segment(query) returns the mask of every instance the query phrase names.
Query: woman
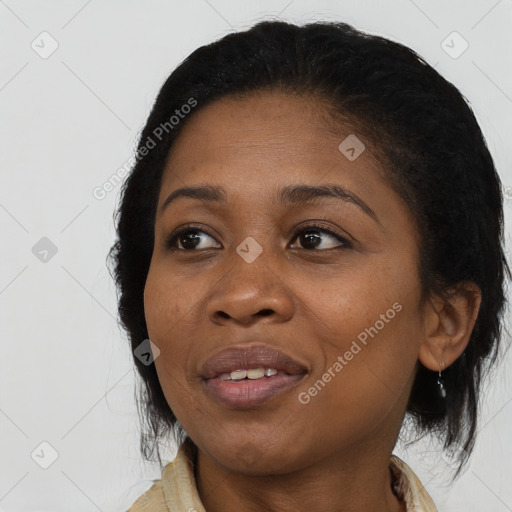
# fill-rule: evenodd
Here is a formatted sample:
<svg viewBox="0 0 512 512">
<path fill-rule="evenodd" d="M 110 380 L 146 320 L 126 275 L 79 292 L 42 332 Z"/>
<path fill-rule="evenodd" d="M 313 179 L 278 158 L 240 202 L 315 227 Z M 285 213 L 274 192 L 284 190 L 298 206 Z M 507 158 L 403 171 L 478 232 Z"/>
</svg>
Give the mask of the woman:
<svg viewBox="0 0 512 512">
<path fill-rule="evenodd" d="M 449 454 L 457 447 L 460 472 L 475 442 L 478 395 L 482 374 L 496 359 L 504 300 L 504 277 L 509 272 L 503 249 L 501 184 L 476 119 L 458 90 L 408 48 L 341 23 L 314 23 L 301 27 L 278 21 L 265 22 L 196 50 L 170 75 L 160 92 L 139 141 L 136 164 L 126 182 L 118 215 L 118 239 L 113 247 L 121 322 L 127 331 L 144 386 L 140 413 L 148 428 L 141 438 L 142 453 L 149 459 L 160 441 L 174 433 L 181 447 L 175 460 L 163 469 L 161 478 L 133 504 L 129 511 L 345 511 L 436 511 L 436 506 L 410 467 L 392 453 L 404 418 L 413 419 L 419 432 L 440 435 Z"/>
</svg>

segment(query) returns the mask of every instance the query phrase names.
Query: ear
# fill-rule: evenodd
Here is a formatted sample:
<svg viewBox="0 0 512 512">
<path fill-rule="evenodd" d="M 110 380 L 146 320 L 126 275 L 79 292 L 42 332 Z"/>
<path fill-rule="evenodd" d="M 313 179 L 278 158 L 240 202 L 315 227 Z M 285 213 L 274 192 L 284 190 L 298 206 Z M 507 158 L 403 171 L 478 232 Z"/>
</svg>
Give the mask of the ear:
<svg viewBox="0 0 512 512">
<path fill-rule="evenodd" d="M 481 302 L 481 291 L 475 283 L 469 282 L 462 282 L 454 289 L 450 291 L 451 295 L 447 300 L 438 296 L 429 298 L 427 302 L 425 314 L 425 340 L 420 344 L 419 360 L 426 368 L 437 372 L 449 366 L 460 356 L 467 346 L 477 318 Z"/>
</svg>

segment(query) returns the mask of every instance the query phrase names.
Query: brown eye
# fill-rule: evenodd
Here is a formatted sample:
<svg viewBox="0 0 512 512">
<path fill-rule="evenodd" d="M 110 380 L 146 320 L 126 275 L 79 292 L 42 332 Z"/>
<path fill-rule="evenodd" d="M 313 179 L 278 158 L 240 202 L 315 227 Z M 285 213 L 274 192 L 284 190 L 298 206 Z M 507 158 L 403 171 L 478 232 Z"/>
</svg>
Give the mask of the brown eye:
<svg viewBox="0 0 512 512">
<path fill-rule="evenodd" d="M 311 225 L 300 230 L 294 240 L 298 239 L 303 248 L 309 250 L 324 250 L 345 248 L 352 247 L 352 245 L 347 239 L 336 233 L 322 226 L 316 225 Z"/>
<path fill-rule="evenodd" d="M 219 246 L 221 245 L 215 242 L 216 247 L 211 247 L 205 246 L 207 238 L 214 241 L 214 238 L 204 230 L 197 228 L 192 228 L 188 227 L 171 234 L 165 244 L 166 248 L 171 249 L 192 252 L 199 249 L 208 249 L 221 247 Z"/>
</svg>

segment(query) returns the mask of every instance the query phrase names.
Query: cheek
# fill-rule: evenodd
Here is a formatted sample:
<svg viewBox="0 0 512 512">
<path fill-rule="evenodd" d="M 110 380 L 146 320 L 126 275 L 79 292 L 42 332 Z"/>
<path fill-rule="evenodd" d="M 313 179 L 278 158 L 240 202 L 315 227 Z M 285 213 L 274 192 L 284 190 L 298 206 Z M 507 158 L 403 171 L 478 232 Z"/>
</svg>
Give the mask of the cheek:
<svg viewBox="0 0 512 512">
<path fill-rule="evenodd" d="M 163 390 L 187 386 L 187 369 L 191 360 L 191 355 L 197 348 L 198 340 L 204 339 L 204 335 L 201 331 L 197 315 L 200 308 L 204 308 L 204 294 L 198 293 L 198 289 L 189 282 L 182 281 L 164 271 L 159 271 L 157 264 L 148 273 L 144 293 L 144 306 L 146 322 L 149 338 L 161 350 L 155 364 Z"/>
<path fill-rule="evenodd" d="M 398 424 L 402 419 L 401 415 L 406 405 L 414 375 L 417 357 L 411 338 L 411 330 L 404 319 L 399 319 L 403 309 L 377 333 L 365 326 L 359 331 L 369 335 L 361 338 L 366 340 L 366 344 L 352 336 L 344 340 L 326 354 L 326 365 L 322 366 L 300 391 L 299 399 L 304 420 L 308 421 L 311 429 L 321 431 L 324 442 L 334 445 L 351 442 L 356 438 L 369 437 L 387 429 L 391 425 Z"/>
<path fill-rule="evenodd" d="M 183 326 L 187 318 L 186 297 L 181 293 L 171 292 L 177 287 L 155 272 L 149 272 L 144 291 L 144 304 L 145 316 L 149 339 L 159 348 L 160 354 L 155 360 L 155 365 L 162 388 L 167 397 L 167 390 L 172 389 L 174 381 L 182 379 L 187 358 L 187 348 L 186 337 L 182 334 L 187 330 Z"/>
<path fill-rule="evenodd" d="M 157 273 L 154 269 L 149 272 L 144 291 L 144 305 L 146 322 L 149 338 L 159 349 L 160 353 L 154 362 L 158 378 L 167 402 L 175 415 L 181 418 L 184 409 L 191 415 L 197 406 L 187 391 L 185 369 L 190 348 L 183 333 L 187 330 L 184 326 L 187 318 L 187 296 L 182 293 L 177 293 L 175 283 L 171 283 L 164 275 Z"/>
<path fill-rule="evenodd" d="M 193 297 L 188 297 L 185 290 L 181 287 L 161 273 L 150 269 L 144 291 L 144 309 L 146 322 L 150 339 L 155 342 L 159 339 L 168 341 L 170 334 L 179 330 L 181 325 L 187 321 L 187 315 L 193 308 Z"/>
<path fill-rule="evenodd" d="M 361 272 L 336 281 L 323 288 L 321 308 L 310 303 L 307 309 L 315 312 L 317 325 L 316 332 L 324 352 L 322 360 L 318 359 L 313 379 L 308 382 L 309 388 L 301 390 L 308 394 L 312 402 L 317 401 L 319 415 L 325 415 L 325 411 L 338 411 L 341 416 L 349 410 L 356 414 L 368 415 L 376 419 L 382 416 L 399 401 L 405 400 L 414 376 L 421 336 L 421 322 L 418 309 L 419 291 L 414 271 L 408 269 L 405 261 L 406 270 L 402 273 L 391 267 L 375 268 L 369 273 Z"/>
</svg>

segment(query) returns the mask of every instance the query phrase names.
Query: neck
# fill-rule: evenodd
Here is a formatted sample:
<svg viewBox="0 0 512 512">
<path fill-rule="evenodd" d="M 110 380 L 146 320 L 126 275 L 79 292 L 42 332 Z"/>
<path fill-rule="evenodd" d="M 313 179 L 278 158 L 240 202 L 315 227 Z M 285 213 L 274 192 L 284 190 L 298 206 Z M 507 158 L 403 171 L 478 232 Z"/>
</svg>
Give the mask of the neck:
<svg viewBox="0 0 512 512">
<path fill-rule="evenodd" d="M 386 452 L 369 450 L 365 453 L 335 454 L 328 458 L 285 474 L 255 475 L 231 471 L 199 450 L 197 456 L 196 476 L 198 490 L 205 509 L 209 512 L 232 512 L 242 510 L 284 512 L 303 510 L 311 512 L 334 510 L 341 512 L 358 512 L 370 510 L 379 510 L 379 512 L 405 512 L 405 507 L 392 492 L 389 466 L 391 451 Z"/>
</svg>

